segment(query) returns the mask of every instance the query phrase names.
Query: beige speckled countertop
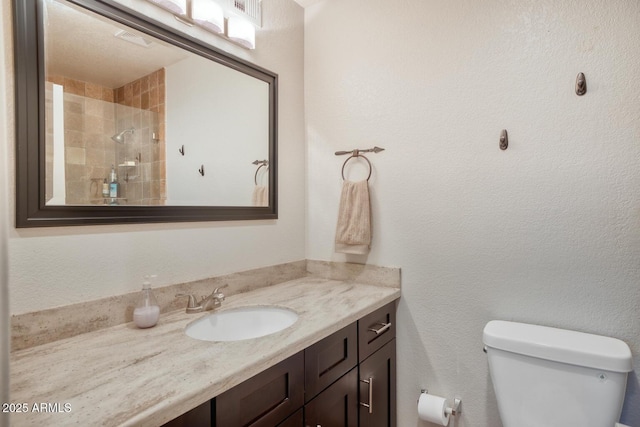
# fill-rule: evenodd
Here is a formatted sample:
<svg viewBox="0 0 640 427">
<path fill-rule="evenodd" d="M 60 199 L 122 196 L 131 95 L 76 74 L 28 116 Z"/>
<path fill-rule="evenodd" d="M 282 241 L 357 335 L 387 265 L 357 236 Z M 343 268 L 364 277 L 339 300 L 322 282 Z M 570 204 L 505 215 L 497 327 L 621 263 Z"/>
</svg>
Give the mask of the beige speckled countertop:
<svg viewBox="0 0 640 427">
<path fill-rule="evenodd" d="M 273 335 L 244 341 L 214 343 L 195 340 L 184 335 L 184 326 L 207 313 L 187 314 L 181 310 L 161 315 L 158 326 L 142 330 L 129 323 L 14 352 L 11 361 L 11 402 L 27 404 L 27 413 L 12 413 L 11 426 L 158 426 L 212 398 L 294 354 L 378 308 L 400 297 L 400 288 L 375 286 L 311 277 L 305 277 L 276 285 L 228 297 L 220 310 L 249 305 L 276 305 L 290 308 L 298 313 L 299 319 L 294 325 Z M 33 412 L 33 405 L 48 402 L 50 408 L 59 412 Z"/>
</svg>

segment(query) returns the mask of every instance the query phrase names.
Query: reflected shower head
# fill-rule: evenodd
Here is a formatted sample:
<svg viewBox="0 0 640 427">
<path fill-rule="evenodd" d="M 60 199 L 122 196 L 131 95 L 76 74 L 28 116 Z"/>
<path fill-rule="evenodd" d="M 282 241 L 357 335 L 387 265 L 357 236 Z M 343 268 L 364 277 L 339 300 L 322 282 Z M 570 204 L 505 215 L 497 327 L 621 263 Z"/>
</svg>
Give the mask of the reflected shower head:
<svg viewBox="0 0 640 427">
<path fill-rule="evenodd" d="M 126 129 L 117 134 L 112 136 L 111 139 L 116 142 L 121 144 L 124 143 L 124 134 L 129 133 L 133 134 L 135 130 L 136 129 L 132 127 L 128 129 Z"/>
</svg>

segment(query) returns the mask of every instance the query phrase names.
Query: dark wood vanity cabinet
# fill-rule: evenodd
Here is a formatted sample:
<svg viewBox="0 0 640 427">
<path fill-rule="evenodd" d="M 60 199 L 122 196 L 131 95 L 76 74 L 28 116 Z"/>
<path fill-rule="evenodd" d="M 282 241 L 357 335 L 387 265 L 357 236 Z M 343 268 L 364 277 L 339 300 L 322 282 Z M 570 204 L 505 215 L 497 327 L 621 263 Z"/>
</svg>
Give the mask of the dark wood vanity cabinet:
<svg viewBox="0 0 640 427">
<path fill-rule="evenodd" d="M 394 301 L 314 344 L 303 351 L 264 371 L 197 408 L 172 421 L 164 426 L 262 427 L 396 427 L 396 386 L 395 305 Z"/>
<path fill-rule="evenodd" d="M 305 349 L 305 393 L 304 426 L 313 426 L 358 427 L 358 368 L 358 334 L 356 322 L 338 331 L 315 344 Z"/>
<path fill-rule="evenodd" d="M 300 409 L 290 416 L 283 422 L 277 425 L 277 427 L 300 427 L 304 425 L 304 415 L 303 408 Z"/>
<path fill-rule="evenodd" d="M 212 425 L 211 420 L 211 411 L 212 405 L 211 401 L 208 401 L 163 425 L 162 427 L 209 427 Z"/>
<path fill-rule="evenodd" d="M 396 334 L 395 301 L 365 316 L 357 322 L 335 333 L 305 350 L 305 427 L 396 427 L 396 375 L 395 338 Z M 325 387 L 327 382 L 333 384 L 317 395 L 319 389 Z M 343 376 L 343 371 L 352 368 L 349 373 Z M 359 356 L 355 358 L 353 353 L 356 348 Z M 357 339 L 357 345 L 353 342 Z"/>
<path fill-rule="evenodd" d="M 396 332 L 396 320 L 395 301 L 369 314 L 358 321 L 359 375 L 359 390 L 360 402 L 359 417 L 360 427 L 396 427 L 396 344 L 395 340 Z"/>
<path fill-rule="evenodd" d="M 358 379 L 358 369 L 355 367 L 306 404 L 304 408 L 304 426 L 307 427 L 358 427 L 358 391 L 357 387 Z"/>
<path fill-rule="evenodd" d="M 304 351 L 299 353 L 262 372 L 215 398 L 213 402 L 214 418 L 216 427 L 275 427 L 304 405 Z"/>
<path fill-rule="evenodd" d="M 322 391 L 352 369 L 357 366 L 358 360 L 358 337 L 357 324 L 354 323 L 348 326 L 313 345 L 304 350 L 305 358 L 305 402 L 308 402 L 316 396 Z"/>
<path fill-rule="evenodd" d="M 395 301 L 365 316 L 358 321 L 358 338 L 359 360 L 361 362 L 378 350 L 386 344 L 396 337 L 396 318 Z"/>
<path fill-rule="evenodd" d="M 367 404 L 359 406 L 359 422 L 361 427 L 396 427 L 396 372 L 395 339 L 393 339 L 380 349 L 359 364 L 359 390 L 360 402 Z"/>
</svg>

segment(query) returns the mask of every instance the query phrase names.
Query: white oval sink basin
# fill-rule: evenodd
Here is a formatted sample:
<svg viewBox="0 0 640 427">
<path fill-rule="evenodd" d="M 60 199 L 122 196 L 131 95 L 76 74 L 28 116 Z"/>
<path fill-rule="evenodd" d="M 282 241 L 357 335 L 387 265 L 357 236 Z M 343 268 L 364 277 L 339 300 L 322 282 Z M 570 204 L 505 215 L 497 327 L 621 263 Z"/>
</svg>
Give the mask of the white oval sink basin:
<svg viewBox="0 0 640 427">
<path fill-rule="evenodd" d="M 186 326 L 185 333 L 190 337 L 201 340 L 210 341 L 236 341 L 261 337 L 275 333 L 289 327 L 297 321 L 299 315 L 290 309 L 272 306 L 256 306 L 254 307 L 244 307 L 213 313 L 197 320 Z"/>
</svg>

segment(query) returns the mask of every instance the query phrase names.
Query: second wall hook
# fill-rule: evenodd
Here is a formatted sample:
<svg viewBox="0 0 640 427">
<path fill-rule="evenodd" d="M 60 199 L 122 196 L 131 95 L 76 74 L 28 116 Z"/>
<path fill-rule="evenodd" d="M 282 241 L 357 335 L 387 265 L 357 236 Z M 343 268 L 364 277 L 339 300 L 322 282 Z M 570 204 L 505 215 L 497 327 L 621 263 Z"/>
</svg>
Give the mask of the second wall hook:
<svg viewBox="0 0 640 427">
<path fill-rule="evenodd" d="M 506 129 L 502 129 L 499 142 L 499 146 L 501 150 L 506 150 L 508 147 L 508 134 Z"/>
<path fill-rule="evenodd" d="M 584 95 L 587 91 L 586 77 L 585 77 L 584 73 L 581 72 L 577 75 L 575 89 L 577 95 L 580 96 Z"/>
<path fill-rule="evenodd" d="M 198 169 L 198 171 L 201 175 L 202 176 L 206 175 L 205 174 L 204 168 L 204 164 L 203 166 L 202 164 L 200 169 Z"/>
<path fill-rule="evenodd" d="M 183 144 L 180 149 L 179 147 L 179 150 L 178 150 L 181 155 L 183 156 L 185 155 L 185 151 L 184 146 Z"/>
</svg>

